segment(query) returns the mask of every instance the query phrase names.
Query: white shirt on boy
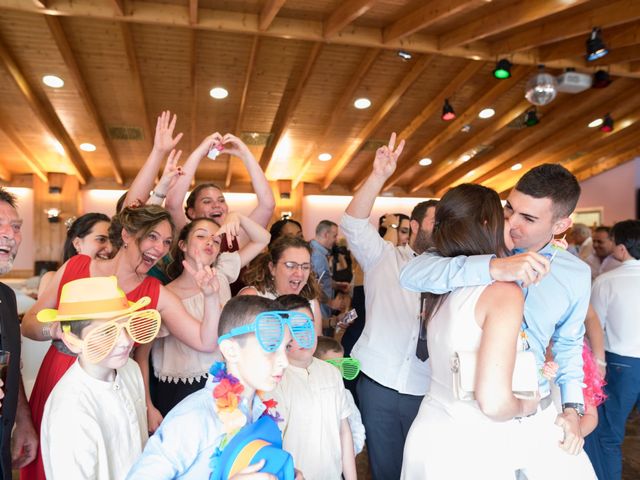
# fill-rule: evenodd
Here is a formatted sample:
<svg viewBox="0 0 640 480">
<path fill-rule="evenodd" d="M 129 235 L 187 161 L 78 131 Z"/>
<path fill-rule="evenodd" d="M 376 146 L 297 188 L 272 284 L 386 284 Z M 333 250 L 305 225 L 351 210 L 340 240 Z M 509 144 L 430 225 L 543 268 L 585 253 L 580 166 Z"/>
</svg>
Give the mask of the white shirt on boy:
<svg viewBox="0 0 640 480">
<path fill-rule="evenodd" d="M 118 369 L 114 381 L 101 381 L 87 374 L 76 360 L 54 388 L 45 405 L 41 429 L 41 447 L 46 478 L 52 480 L 58 479 L 73 480 L 88 479 L 105 480 L 124 479 L 131 466 L 140 455 L 148 438 L 145 399 L 143 382 L 139 366 L 129 358 L 125 365 Z"/>
</svg>

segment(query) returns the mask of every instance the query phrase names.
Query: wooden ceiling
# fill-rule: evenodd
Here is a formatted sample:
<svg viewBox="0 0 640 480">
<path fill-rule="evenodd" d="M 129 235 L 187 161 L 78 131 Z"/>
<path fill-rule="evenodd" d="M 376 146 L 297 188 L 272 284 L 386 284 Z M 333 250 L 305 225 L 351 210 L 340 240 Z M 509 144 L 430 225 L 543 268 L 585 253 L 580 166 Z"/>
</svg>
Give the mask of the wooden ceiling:
<svg viewBox="0 0 640 480">
<path fill-rule="evenodd" d="M 521 173 L 510 168 L 518 163 L 526 169 L 544 162 L 562 162 L 583 179 L 629 160 L 640 153 L 640 1 L 636 0 L 111 0 L 0 0 L 0 179 L 9 183 L 16 175 L 32 173 L 45 180 L 48 171 L 75 174 L 89 187 L 127 185 L 139 170 L 151 148 L 156 116 L 167 108 L 178 115 L 178 130 L 185 134 L 179 146 L 186 154 L 208 134 L 216 131 L 240 134 L 250 145 L 271 180 L 291 180 L 293 187 L 305 183 L 307 192 L 350 193 L 367 177 L 375 149 L 394 131 L 409 142 L 399 166 L 386 188 L 398 195 L 439 195 L 458 182 L 476 181 L 505 192 Z M 525 83 L 541 62 L 556 76 L 567 66 L 586 73 L 607 69 L 614 81 L 608 88 L 588 90 L 578 94 L 559 93 L 554 101 L 538 110 L 541 124 L 527 129 L 521 119 L 531 106 L 524 98 Z M 240 161 L 224 155 L 213 161 L 204 159 L 196 177 L 223 183 L 231 190 L 244 191 L 249 181 Z M 594 63 L 584 61 L 585 40 L 593 27 L 600 27 L 610 53 Z M 514 63 L 510 80 L 496 80 L 491 74 L 498 58 L 507 58 Z M 588 128 L 587 123 L 608 113 L 616 120 L 612 134 Z M 440 120 L 443 101 L 448 98 L 458 114 L 452 123 Z M 65 79 L 64 88 L 47 88 L 40 79 L 50 73 Z M 229 90 L 228 98 L 215 101 L 208 92 L 217 85 Z M 353 100 L 368 97 L 373 104 L 366 110 L 354 109 Z M 478 118 L 480 109 L 495 108 L 496 116 L 485 120 Z M 95 152 L 83 152 L 78 145 L 87 142 L 98 146 Z M 326 163 L 316 158 L 325 151 L 334 157 Z M 432 158 L 431 166 L 418 166 L 419 158 Z M 412 53 L 410 61 L 400 58 L 399 49 Z"/>
</svg>

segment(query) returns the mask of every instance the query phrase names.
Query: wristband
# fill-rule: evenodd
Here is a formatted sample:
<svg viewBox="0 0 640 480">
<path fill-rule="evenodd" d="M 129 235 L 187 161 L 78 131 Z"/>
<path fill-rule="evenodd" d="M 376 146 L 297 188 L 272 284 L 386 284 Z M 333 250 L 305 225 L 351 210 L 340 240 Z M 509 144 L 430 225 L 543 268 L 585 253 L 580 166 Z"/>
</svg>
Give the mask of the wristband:
<svg viewBox="0 0 640 480">
<path fill-rule="evenodd" d="M 47 338 L 52 338 L 50 325 L 44 325 L 46 326 L 42 326 L 42 335 Z"/>
<path fill-rule="evenodd" d="M 597 365 L 604 367 L 608 366 L 607 365 L 607 362 L 598 358 L 596 358 L 596 361 Z"/>
<path fill-rule="evenodd" d="M 165 199 L 166 198 L 166 194 L 162 194 L 154 190 L 154 191 L 151 192 L 151 195 L 161 199 Z"/>
</svg>

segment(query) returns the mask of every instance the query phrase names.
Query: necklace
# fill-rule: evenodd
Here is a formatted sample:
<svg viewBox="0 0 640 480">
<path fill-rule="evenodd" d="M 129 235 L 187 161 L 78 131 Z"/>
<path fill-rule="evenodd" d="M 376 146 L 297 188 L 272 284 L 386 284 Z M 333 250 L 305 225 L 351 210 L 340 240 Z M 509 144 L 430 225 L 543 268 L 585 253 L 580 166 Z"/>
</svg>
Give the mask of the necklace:
<svg viewBox="0 0 640 480">
<path fill-rule="evenodd" d="M 215 362 L 211 367 L 209 372 L 213 379 L 217 384 L 213 390 L 214 409 L 218 417 L 223 424 L 223 428 L 225 435 L 223 439 L 212 455 L 211 462 L 213 464 L 217 463 L 217 459 L 229 442 L 247 422 L 246 416 L 240 409 L 241 397 L 244 387 L 236 377 L 227 372 L 226 365 L 224 362 Z M 265 400 L 263 397 L 263 392 L 256 391 L 256 393 L 266 408 L 262 415 L 271 417 L 276 422 L 283 420 L 276 410 L 277 403 L 274 399 Z"/>
</svg>

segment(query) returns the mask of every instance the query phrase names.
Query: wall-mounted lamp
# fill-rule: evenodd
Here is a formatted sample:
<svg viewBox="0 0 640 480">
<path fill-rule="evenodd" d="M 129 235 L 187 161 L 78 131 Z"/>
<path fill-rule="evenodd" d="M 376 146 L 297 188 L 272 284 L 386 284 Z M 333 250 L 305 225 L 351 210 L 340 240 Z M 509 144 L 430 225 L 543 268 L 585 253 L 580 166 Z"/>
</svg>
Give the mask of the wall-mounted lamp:
<svg viewBox="0 0 640 480">
<path fill-rule="evenodd" d="M 50 208 L 45 210 L 49 223 L 59 223 L 60 221 L 60 213 L 61 213 L 60 209 L 56 208 Z"/>
</svg>

